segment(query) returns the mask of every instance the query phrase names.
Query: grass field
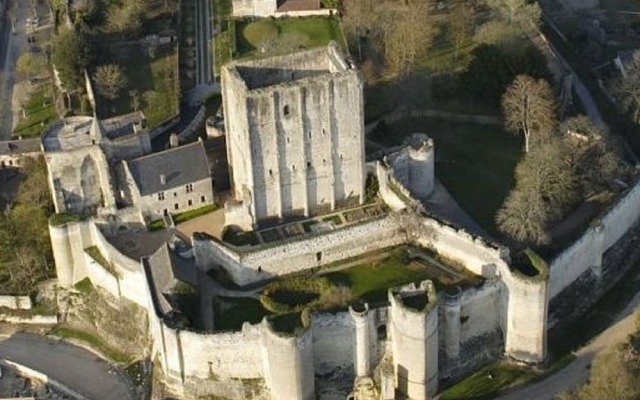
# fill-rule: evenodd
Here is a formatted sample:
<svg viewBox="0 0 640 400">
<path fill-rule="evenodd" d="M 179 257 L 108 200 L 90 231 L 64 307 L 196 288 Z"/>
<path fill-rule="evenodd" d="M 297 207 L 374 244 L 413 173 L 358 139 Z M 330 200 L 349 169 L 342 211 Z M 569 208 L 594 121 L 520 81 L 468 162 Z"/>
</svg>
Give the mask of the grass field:
<svg viewBox="0 0 640 400">
<path fill-rule="evenodd" d="M 640 12 L 640 2 L 636 0 L 602 0 L 600 1 L 602 8 L 608 11 L 625 11 Z"/>
<path fill-rule="evenodd" d="M 490 233 L 495 233 L 494 218 L 512 186 L 515 166 L 523 154 L 521 139 L 504 132 L 500 127 L 447 121 L 431 118 L 416 118 L 399 122 L 388 127 L 386 133 L 382 132 L 375 137 L 378 141 L 388 145 L 401 143 L 405 136 L 414 132 L 424 132 L 434 139 L 435 143 L 436 160 L 435 173 L 464 210 L 479 224 Z"/>
<path fill-rule="evenodd" d="M 282 18 L 274 20 L 265 19 L 252 22 L 248 21 L 237 21 L 236 27 L 237 52 L 240 57 L 259 54 L 263 50 L 267 53 L 280 53 L 292 51 L 301 48 L 311 48 L 325 45 L 334 39 L 343 45 L 345 42 L 337 19 L 328 17 L 308 17 L 306 18 Z"/>
<path fill-rule="evenodd" d="M 343 270 L 329 273 L 324 275 L 337 285 L 345 285 L 350 288 L 353 298 L 371 301 L 382 301 L 386 299 L 388 287 L 389 288 L 423 280 L 430 277 L 429 271 L 425 268 L 415 263 L 404 265 L 398 257 L 391 256 L 379 262 L 366 263 Z"/>
<path fill-rule="evenodd" d="M 16 127 L 13 132 L 13 136 L 26 138 L 31 137 L 38 137 L 47 125 L 58 118 L 52 99 L 47 92 L 48 89 L 47 84 L 43 84 L 32 92 L 27 102 L 23 105 L 24 113 L 27 117 L 22 118 Z"/>
</svg>

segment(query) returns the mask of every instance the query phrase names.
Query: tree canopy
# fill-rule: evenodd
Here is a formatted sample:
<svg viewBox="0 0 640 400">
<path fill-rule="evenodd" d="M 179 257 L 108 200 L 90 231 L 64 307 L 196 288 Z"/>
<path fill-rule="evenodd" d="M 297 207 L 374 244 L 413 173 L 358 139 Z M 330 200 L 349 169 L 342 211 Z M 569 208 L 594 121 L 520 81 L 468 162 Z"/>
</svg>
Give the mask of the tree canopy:
<svg viewBox="0 0 640 400">
<path fill-rule="evenodd" d="M 24 167 L 25 178 L 20 185 L 16 202 L 12 208 L 5 213 L 0 213 L 0 282 L 3 290 L 15 293 L 27 293 L 34 289 L 35 285 L 53 274 L 53 262 L 52 253 L 48 231 L 48 218 L 53 209 L 48 183 L 46 165 L 43 156 L 36 159 L 26 159 Z"/>
<path fill-rule="evenodd" d="M 626 70 L 625 74 L 615 81 L 613 87 L 613 93 L 619 108 L 623 112 L 629 114 L 632 120 L 636 125 L 640 125 L 640 49 L 634 53 L 630 63 L 626 66 Z"/>
<path fill-rule="evenodd" d="M 92 54 L 90 44 L 84 34 L 80 33 L 73 29 L 63 29 L 55 36 L 53 44 L 53 56 L 52 60 L 55 67 L 59 74 L 59 78 L 66 89 L 72 91 L 82 86 L 84 81 L 84 71 L 90 63 L 92 58 Z"/>
<path fill-rule="evenodd" d="M 532 141 L 539 142 L 544 140 L 553 134 L 557 124 L 555 97 L 551 88 L 546 80 L 533 78 L 527 75 L 518 75 L 507 89 L 502 98 L 502 105 L 506 129 L 516 134 L 523 134 L 525 139 L 525 152 L 529 152 Z"/>
</svg>

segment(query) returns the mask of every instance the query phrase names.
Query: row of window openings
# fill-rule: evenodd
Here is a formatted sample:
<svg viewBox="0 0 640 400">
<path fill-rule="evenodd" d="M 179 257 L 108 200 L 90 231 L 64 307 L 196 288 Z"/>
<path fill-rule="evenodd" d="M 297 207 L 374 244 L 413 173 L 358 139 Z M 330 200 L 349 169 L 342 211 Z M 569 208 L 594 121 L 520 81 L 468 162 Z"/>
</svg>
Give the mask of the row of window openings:
<svg viewBox="0 0 640 400">
<path fill-rule="evenodd" d="M 6 161 L 2 161 L 0 164 L 0 166 L 4 168 L 6 166 L 18 166 L 19 164 L 19 160 L 14 160 L 16 161 L 10 160 Z"/>
<path fill-rule="evenodd" d="M 286 138 L 287 145 L 291 143 L 291 139 L 288 135 Z M 311 138 L 312 136 L 312 134 L 310 130 L 308 133 L 308 138 Z M 326 135 L 326 130 L 324 129 L 322 129 L 322 135 Z"/>
<path fill-rule="evenodd" d="M 286 138 L 286 143 L 289 144 L 291 143 L 291 138 L 292 137 L 288 136 Z M 309 130 L 308 135 L 309 140 L 312 136 L 312 134 Z M 323 131 L 323 135 L 326 135 L 326 132 L 324 128 Z M 353 135 L 354 140 L 356 137 L 356 135 Z"/>
<path fill-rule="evenodd" d="M 308 170 L 309 169 L 313 167 L 312 166 L 311 162 L 307 162 L 306 166 Z M 269 176 L 273 176 L 273 170 L 271 169 L 268 170 Z M 291 171 L 296 171 L 296 166 L 294 163 L 291 168 L 293 170 Z M 326 159 L 323 159 L 322 162 L 323 165 L 326 165 Z M 340 160 L 344 159 L 343 158 L 342 154 L 340 154 L 339 157 Z"/>
<path fill-rule="evenodd" d="M 193 192 L 193 184 L 187 184 L 185 188 L 186 188 L 186 193 L 190 193 Z M 159 192 L 158 195 L 158 200 L 165 200 L 165 193 L 163 192 Z M 174 197 L 177 197 L 177 192 L 175 192 L 173 193 Z"/>
<path fill-rule="evenodd" d="M 193 202 L 190 198 L 187 203 L 188 208 L 189 207 L 193 205 Z M 200 201 L 201 199 L 201 203 L 205 203 L 206 199 L 206 197 L 205 196 L 201 196 Z M 179 210 L 179 203 L 175 203 L 174 206 L 174 210 Z M 168 215 L 168 209 L 164 209 L 163 211 L 163 215 Z"/>
</svg>

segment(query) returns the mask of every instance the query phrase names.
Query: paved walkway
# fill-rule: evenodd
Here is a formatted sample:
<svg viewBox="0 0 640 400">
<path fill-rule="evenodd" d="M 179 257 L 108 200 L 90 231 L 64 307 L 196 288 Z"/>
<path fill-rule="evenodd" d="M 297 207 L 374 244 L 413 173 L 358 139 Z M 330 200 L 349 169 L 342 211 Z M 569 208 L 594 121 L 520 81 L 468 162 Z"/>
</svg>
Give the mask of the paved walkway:
<svg viewBox="0 0 640 400">
<path fill-rule="evenodd" d="M 498 398 L 498 400 L 551 400 L 558 394 L 569 391 L 584 384 L 589 377 L 591 363 L 598 354 L 612 350 L 618 344 L 627 340 L 628 336 L 637 330 L 636 323 L 638 316 L 636 312 L 640 303 L 640 293 L 638 293 L 619 316 L 616 323 L 603 332 L 590 343 L 575 353 L 576 359 L 565 368 L 538 383 L 520 389 Z"/>
<path fill-rule="evenodd" d="M 0 342 L 0 359 L 7 359 L 18 363 L 40 372 L 92 400 L 133 400 L 134 396 L 128 383 L 125 378 L 119 376 L 109 364 L 88 351 L 61 341 L 54 340 L 34 334 L 17 333 L 7 339 Z"/>
</svg>

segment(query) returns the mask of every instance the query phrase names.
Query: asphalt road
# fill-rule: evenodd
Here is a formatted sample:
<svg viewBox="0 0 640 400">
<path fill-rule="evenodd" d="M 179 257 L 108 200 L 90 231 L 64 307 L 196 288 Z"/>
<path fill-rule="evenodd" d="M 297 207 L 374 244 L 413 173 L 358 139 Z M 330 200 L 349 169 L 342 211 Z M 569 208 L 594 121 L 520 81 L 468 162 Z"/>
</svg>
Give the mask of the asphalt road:
<svg viewBox="0 0 640 400">
<path fill-rule="evenodd" d="M 18 333 L 5 340 L 0 342 L 0 359 L 7 359 L 18 363 L 40 372 L 61 383 L 92 400 L 134 400 L 133 395 L 125 379 L 117 375 L 106 361 L 99 358 L 91 352 L 64 342 L 53 340 L 34 334 Z"/>
<path fill-rule="evenodd" d="M 7 86 L 10 83 L 6 81 L 8 69 L 7 61 L 9 61 L 7 56 L 10 43 L 11 30 L 9 21 L 5 11 L 1 13 L 2 17 L 0 19 L 0 88 L 1 94 L 5 94 Z M 11 99 L 4 96 L 2 96 L 2 106 L 0 109 L 3 113 L 0 117 L 0 140 L 10 139 L 11 133 Z M 2 0 L 0 0 L 0 8 L 4 5 Z M 9 117 L 9 121 L 5 119 Z"/>
</svg>

